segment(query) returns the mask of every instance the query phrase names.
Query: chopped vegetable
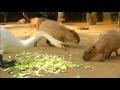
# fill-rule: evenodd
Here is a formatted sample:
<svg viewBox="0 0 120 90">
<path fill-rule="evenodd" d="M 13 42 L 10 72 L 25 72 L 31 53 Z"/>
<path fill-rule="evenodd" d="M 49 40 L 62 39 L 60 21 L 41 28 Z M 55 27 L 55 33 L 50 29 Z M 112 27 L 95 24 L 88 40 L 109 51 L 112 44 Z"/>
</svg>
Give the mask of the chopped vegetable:
<svg viewBox="0 0 120 90">
<path fill-rule="evenodd" d="M 60 72 L 65 72 L 67 68 L 72 67 L 79 67 L 79 65 L 73 64 L 73 63 L 69 61 L 65 61 L 65 60 L 62 56 L 62 58 L 56 55 L 49 54 L 45 53 L 46 54 L 42 54 L 39 52 L 30 53 L 26 52 L 22 52 L 24 53 L 18 54 L 15 56 L 16 63 L 14 60 L 14 66 L 12 66 L 8 68 L 3 70 L 4 71 L 5 71 L 11 74 L 15 77 L 22 78 L 29 78 L 31 74 L 32 75 L 41 76 L 46 76 L 43 74 L 48 73 L 58 74 Z"/>
</svg>

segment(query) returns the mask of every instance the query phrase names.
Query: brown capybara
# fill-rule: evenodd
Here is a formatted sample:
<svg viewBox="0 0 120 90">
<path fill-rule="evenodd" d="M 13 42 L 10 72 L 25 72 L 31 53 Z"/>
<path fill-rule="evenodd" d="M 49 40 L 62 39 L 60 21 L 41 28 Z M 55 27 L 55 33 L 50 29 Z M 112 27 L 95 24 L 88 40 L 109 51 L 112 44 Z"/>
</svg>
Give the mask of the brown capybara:
<svg viewBox="0 0 120 90">
<path fill-rule="evenodd" d="M 39 28 L 40 26 L 44 21 L 48 20 L 50 20 L 42 17 L 40 17 L 37 21 L 36 26 L 36 30 L 39 31 Z"/>
<path fill-rule="evenodd" d="M 80 38 L 78 34 L 73 30 L 69 29 L 64 26 L 59 24 L 58 22 L 49 20 L 44 22 L 40 25 L 39 30 L 40 31 L 44 31 L 51 35 L 52 36 L 56 39 L 66 43 L 69 42 L 79 43 L 80 42 Z M 46 43 L 51 46 L 50 42 L 47 40 Z M 36 47 L 37 42 L 35 45 Z"/>
<path fill-rule="evenodd" d="M 94 57 L 98 54 L 102 53 L 103 55 L 102 54 L 102 59 L 99 61 L 106 61 L 107 58 L 108 60 L 112 52 L 115 52 L 117 57 L 118 56 L 119 56 L 118 52 L 117 51 L 120 47 L 120 32 L 115 30 L 109 30 L 105 32 L 100 34 L 96 41 L 89 47 L 84 51 L 83 58 L 85 61 L 88 61 Z"/>
<path fill-rule="evenodd" d="M 26 21 L 23 17 L 22 19 L 19 19 L 17 23 L 18 24 L 25 24 L 25 20 Z"/>
<path fill-rule="evenodd" d="M 29 22 L 31 28 L 32 28 L 36 27 L 38 19 L 40 18 L 36 17 L 35 18 L 31 18 L 30 20 L 30 24 Z"/>
</svg>

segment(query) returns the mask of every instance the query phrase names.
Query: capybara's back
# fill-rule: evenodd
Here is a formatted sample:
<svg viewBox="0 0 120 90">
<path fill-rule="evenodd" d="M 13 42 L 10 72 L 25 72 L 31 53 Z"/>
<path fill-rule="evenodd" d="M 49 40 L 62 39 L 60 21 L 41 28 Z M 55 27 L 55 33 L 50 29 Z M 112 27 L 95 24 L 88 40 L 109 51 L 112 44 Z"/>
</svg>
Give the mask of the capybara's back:
<svg viewBox="0 0 120 90">
<path fill-rule="evenodd" d="M 109 30 L 105 32 L 100 34 L 99 36 L 93 44 L 86 49 L 83 55 L 83 59 L 87 61 L 91 59 L 98 54 L 101 53 L 103 54 L 101 61 L 105 61 L 105 59 L 108 59 L 113 51 L 114 52 L 115 52 L 117 56 L 118 54 L 117 50 L 120 48 L 120 32 L 119 32 L 115 30 Z"/>
<path fill-rule="evenodd" d="M 80 41 L 79 35 L 73 30 L 70 29 L 65 27 L 66 26 L 61 25 L 55 21 L 47 21 L 43 22 L 40 26 L 39 30 L 42 31 L 44 31 L 48 33 L 55 38 L 61 41 L 66 42 L 70 42 L 79 43 Z"/>
<path fill-rule="evenodd" d="M 36 28 L 38 32 L 40 26 L 44 21 L 48 20 L 50 20 L 42 17 L 41 17 L 37 20 L 36 27 Z"/>
<path fill-rule="evenodd" d="M 23 17 L 22 19 L 19 19 L 17 23 L 18 24 L 25 24 L 25 20 L 26 21 Z"/>
</svg>

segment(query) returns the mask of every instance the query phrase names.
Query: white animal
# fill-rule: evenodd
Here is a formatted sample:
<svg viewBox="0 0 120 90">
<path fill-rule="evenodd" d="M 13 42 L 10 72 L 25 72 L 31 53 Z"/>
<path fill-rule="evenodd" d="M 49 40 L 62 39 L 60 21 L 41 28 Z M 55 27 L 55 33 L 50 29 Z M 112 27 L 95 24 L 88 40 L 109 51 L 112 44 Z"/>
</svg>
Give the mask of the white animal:
<svg viewBox="0 0 120 90">
<path fill-rule="evenodd" d="M 64 43 L 55 39 L 50 35 L 45 32 L 38 32 L 32 35 L 32 36 L 25 40 L 21 40 L 17 38 L 8 30 L 1 25 L 0 28 L 0 54 L 2 54 L 15 53 L 20 52 L 26 50 L 33 46 L 34 46 L 34 45 L 36 42 L 37 41 L 41 38 L 43 37 L 49 40 L 51 43 L 52 44 L 57 47 L 60 48 L 66 49 L 65 48 L 66 43 Z"/>
</svg>

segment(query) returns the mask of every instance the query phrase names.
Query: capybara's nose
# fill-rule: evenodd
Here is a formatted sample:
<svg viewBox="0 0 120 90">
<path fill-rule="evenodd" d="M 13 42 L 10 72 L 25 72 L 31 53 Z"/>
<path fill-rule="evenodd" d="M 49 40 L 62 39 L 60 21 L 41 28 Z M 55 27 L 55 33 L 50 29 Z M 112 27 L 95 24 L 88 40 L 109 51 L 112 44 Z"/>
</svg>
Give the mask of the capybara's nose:
<svg viewBox="0 0 120 90">
<path fill-rule="evenodd" d="M 81 57 L 84 59 L 82 60 L 88 61 L 90 60 L 84 57 L 86 56 Z"/>
</svg>

